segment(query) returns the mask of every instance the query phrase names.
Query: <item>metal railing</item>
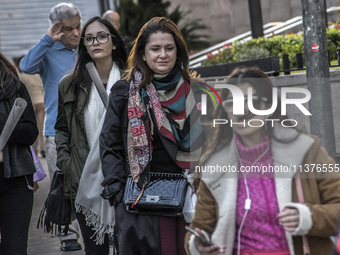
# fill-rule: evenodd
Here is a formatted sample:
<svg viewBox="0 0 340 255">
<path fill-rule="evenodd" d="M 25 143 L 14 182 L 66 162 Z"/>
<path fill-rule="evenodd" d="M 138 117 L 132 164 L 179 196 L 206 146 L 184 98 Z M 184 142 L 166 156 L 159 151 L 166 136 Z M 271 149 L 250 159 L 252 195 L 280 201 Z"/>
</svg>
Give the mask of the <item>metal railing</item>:
<svg viewBox="0 0 340 255">
<path fill-rule="evenodd" d="M 282 73 L 285 75 L 290 75 L 294 71 L 301 71 L 306 70 L 304 62 L 302 53 L 297 53 L 295 57 L 296 59 L 296 63 L 293 67 L 289 59 L 289 54 L 282 54 L 282 67 L 281 69 L 280 59 L 278 55 L 264 58 L 257 59 L 238 62 L 232 62 L 230 63 L 213 65 L 209 66 L 192 68 L 192 70 L 195 70 L 202 78 L 213 77 L 228 76 L 235 68 L 240 66 L 249 67 L 257 67 L 269 75 L 276 76 L 280 75 Z M 329 67 L 340 67 L 340 49 L 337 49 L 336 53 L 337 59 L 337 64 L 331 65 L 331 59 L 329 59 Z"/>
<path fill-rule="evenodd" d="M 189 57 L 189 68 L 196 68 L 201 66 L 201 62 L 209 58 L 208 57 L 207 54 L 210 53 L 214 55 L 218 54 L 221 50 L 223 50 L 225 46 L 236 41 L 248 41 L 252 39 L 251 35 L 251 31 L 247 31 L 249 32 L 244 33 L 222 42 L 194 54 Z M 276 22 L 268 23 L 264 25 L 264 37 L 267 38 L 284 32 L 290 29 L 302 24 L 302 16 L 298 16 L 283 22 Z M 331 7 L 326 10 L 328 14 L 335 12 L 340 12 L 340 7 Z"/>
</svg>

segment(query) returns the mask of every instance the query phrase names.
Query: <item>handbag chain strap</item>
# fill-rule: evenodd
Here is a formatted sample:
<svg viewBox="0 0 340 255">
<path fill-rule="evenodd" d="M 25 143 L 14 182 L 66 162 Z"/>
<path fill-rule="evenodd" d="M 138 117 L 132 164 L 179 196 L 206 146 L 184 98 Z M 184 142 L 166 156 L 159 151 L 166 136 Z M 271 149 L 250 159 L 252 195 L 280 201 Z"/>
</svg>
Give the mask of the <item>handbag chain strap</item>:
<svg viewBox="0 0 340 255">
<path fill-rule="evenodd" d="M 296 189 L 299 203 L 304 204 L 304 199 L 302 187 L 300 175 L 301 174 L 297 173 L 294 179 L 295 181 Z M 302 236 L 303 246 L 303 251 L 304 255 L 309 255 L 310 253 L 310 249 L 307 237 L 308 236 L 304 235 Z"/>
</svg>

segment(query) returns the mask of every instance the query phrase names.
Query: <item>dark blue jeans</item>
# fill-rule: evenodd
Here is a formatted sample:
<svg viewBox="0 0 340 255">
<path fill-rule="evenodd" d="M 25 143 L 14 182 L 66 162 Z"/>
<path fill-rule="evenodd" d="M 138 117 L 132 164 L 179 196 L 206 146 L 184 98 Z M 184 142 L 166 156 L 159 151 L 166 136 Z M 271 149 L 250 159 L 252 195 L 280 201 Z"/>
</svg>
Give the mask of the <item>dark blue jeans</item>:
<svg viewBox="0 0 340 255">
<path fill-rule="evenodd" d="M 1 234 L 0 255 L 15 255 L 20 254 L 24 255 L 27 254 L 27 249 L 28 231 L 32 212 L 33 200 L 33 190 L 28 189 L 27 185 L 33 186 L 33 175 L 24 176 L 6 179 L 3 178 L 3 164 L 0 162 L 0 228 Z"/>
</svg>

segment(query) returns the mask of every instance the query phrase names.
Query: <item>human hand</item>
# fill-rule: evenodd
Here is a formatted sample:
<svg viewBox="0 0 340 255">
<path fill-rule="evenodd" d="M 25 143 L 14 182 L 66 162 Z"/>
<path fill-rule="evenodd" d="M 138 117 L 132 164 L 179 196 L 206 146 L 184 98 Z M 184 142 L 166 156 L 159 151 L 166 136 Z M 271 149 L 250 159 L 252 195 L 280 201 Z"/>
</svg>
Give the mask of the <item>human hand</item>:
<svg viewBox="0 0 340 255">
<path fill-rule="evenodd" d="M 219 254 L 224 253 L 226 247 L 225 246 L 219 247 L 213 244 L 206 246 L 203 243 L 200 239 L 195 236 L 195 242 L 196 248 L 199 252 L 202 255 L 215 255 Z M 197 228 L 195 228 L 195 231 L 200 235 L 204 236 L 201 229 Z"/>
<path fill-rule="evenodd" d="M 281 225 L 284 227 L 285 231 L 292 232 L 294 232 L 297 227 L 298 227 L 299 223 L 299 213 L 297 209 L 293 208 L 284 208 L 278 215 L 277 217 L 279 221 L 280 225 Z"/>
<path fill-rule="evenodd" d="M 34 194 L 37 190 L 38 188 L 39 190 L 39 186 L 38 182 L 34 182 L 33 191 Z"/>
<path fill-rule="evenodd" d="M 47 32 L 47 35 L 55 42 L 61 40 L 61 37 L 65 34 L 62 31 L 62 26 L 63 26 L 61 21 L 58 21 L 56 22 L 50 26 Z"/>
</svg>

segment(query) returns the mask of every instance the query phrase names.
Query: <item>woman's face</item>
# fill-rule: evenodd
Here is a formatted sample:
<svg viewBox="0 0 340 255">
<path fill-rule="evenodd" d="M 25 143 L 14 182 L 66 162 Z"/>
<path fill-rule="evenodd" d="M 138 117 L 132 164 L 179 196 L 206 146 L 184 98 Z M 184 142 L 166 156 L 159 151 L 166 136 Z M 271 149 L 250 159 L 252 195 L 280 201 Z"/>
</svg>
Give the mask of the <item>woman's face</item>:
<svg viewBox="0 0 340 255">
<path fill-rule="evenodd" d="M 177 56 L 177 48 L 173 36 L 169 33 L 158 32 L 151 34 L 145 47 L 145 55 L 142 56 L 144 61 L 145 61 L 150 69 L 156 74 L 162 74 L 160 75 L 168 74 L 173 68 L 176 62 Z"/>
<path fill-rule="evenodd" d="M 248 88 L 253 86 L 249 83 L 245 83 L 238 86 L 242 91 L 245 97 L 244 115 L 233 115 L 232 109 L 232 104 L 224 105 L 224 109 L 226 110 L 231 125 L 232 122 L 232 128 L 235 133 L 238 134 L 241 140 L 246 147 L 251 147 L 256 145 L 264 141 L 265 125 L 265 120 L 266 116 L 260 115 L 255 115 L 250 112 L 248 108 L 247 97 L 248 99 Z M 256 96 L 256 91 L 253 87 L 253 102 L 254 108 L 258 110 L 262 110 L 266 109 L 266 103 Z M 232 99 L 231 93 L 229 93 L 227 99 Z M 248 124 L 250 120 L 250 125 Z"/>
<path fill-rule="evenodd" d="M 85 31 L 83 41 L 88 53 L 90 56 L 94 61 L 106 59 L 107 58 L 112 59 L 112 50 L 116 47 L 112 45 L 112 38 L 108 29 L 106 26 L 97 21 L 94 21 L 94 22 L 88 25 Z M 93 39 L 95 37 L 98 39 Z"/>
</svg>

